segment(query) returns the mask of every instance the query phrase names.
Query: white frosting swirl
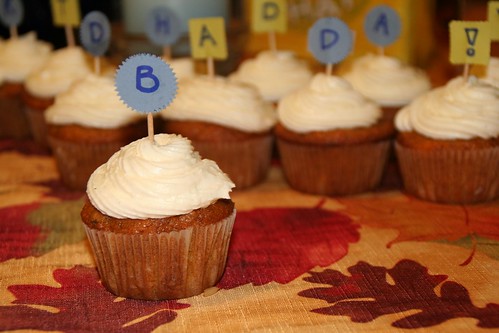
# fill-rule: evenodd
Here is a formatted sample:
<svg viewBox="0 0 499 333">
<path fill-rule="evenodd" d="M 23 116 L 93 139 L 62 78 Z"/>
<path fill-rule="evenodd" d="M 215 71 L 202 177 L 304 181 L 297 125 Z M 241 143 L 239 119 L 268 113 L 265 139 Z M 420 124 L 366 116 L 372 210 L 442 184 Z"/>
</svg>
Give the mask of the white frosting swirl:
<svg viewBox="0 0 499 333">
<path fill-rule="evenodd" d="M 350 82 L 354 88 L 368 98 L 373 100 L 382 106 L 393 107 L 399 107 L 407 105 L 415 98 L 423 93 L 428 91 L 431 87 L 429 79 L 423 71 L 409 66 L 402 63 L 396 58 L 379 55 L 368 54 L 366 56 L 359 58 L 354 62 L 350 71 L 344 75 L 344 78 Z"/>
<path fill-rule="evenodd" d="M 421 96 L 398 112 L 395 119 L 396 128 L 400 131 L 415 131 L 427 137 L 437 139 L 450 139 L 493 138 L 499 136 L 499 89 L 479 79 L 472 77 L 467 81 L 462 77 L 457 77 L 449 81 L 445 86 L 437 88 Z"/>
<path fill-rule="evenodd" d="M 35 96 L 45 98 L 49 98 L 53 97 L 59 93 L 67 90 L 72 83 L 83 78 L 92 72 L 83 50 L 79 47 L 68 47 L 54 51 L 41 70 L 35 72 L 28 76 L 25 83 L 25 87 L 29 93 Z"/>
<path fill-rule="evenodd" d="M 37 40 L 36 32 L 31 32 L 16 38 L 11 38 L 3 42 L 0 51 L 0 76 L 3 80 L 18 83 L 23 82 L 30 73 L 39 69 L 48 59 L 52 49 L 52 47 L 49 43 Z"/>
<path fill-rule="evenodd" d="M 194 152 L 189 140 L 178 135 L 156 134 L 154 144 L 147 138 L 140 139 L 122 148 L 110 158 L 108 162 L 96 169 L 89 179 L 87 186 L 87 194 L 93 206 L 106 215 L 118 218 L 131 218 L 135 219 L 158 218 L 185 214 L 199 208 L 204 208 L 219 199 L 229 199 L 229 193 L 234 186 L 232 182 L 219 168 L 215 162 L 205 159 L 201 159 L 198 153 Z"/>
<path fill-rule="evenodd" d="M 45 114 L 45 118 L 48 123 L 61 125 L 68 124 L 74 124 L 96 128 L 116 128 L 138 120 L 141 115 L 127 107 L 120 99 L 115 89 L 114 80 L 107 76 L 98 76 L 93 74 L 89 74 L 83 79 L 74 83 L 68 90 L 56 96 L 54 104 L 47 108 Z"/>
<path fill-rule="evenodd" d="M 296 58 L 292 52 L 288 51 L 279 51 L 275 52 L 269 51 L 263 51 L 254 58 L 243 61 L 235 73 L 230 76 L 231 80 L 253 84 L 259 91 L 265 100 L 269 101 L 276 102 L 281 98 L 291 92 L 306 85 L 312 77 L 312 73 L 305 62 Z"/>
<path fill-rule="evenodd" d="M 172 104 L 160 113 L 164 119 L 203 121 L 229 127 L 248 132 L 259 132 L 269 130 L 275 123 L 275 115 L 270 104 L 264 101 L 253 86 L 242 83 L 229 81 L 222 77 L 198 76 L 180 80 L 178 94 Z"/>
<path fill-rule="evenodd" d="M 175 58 L 167 61 L 170 65 L 174 72 L 176 77 L 178 80 L 186 78 L 193 77 L 195 74 L 195 67 L 192 58 L 189 58 L 185 57 L 183 58 Z"/>
<path fill-rule="evenodd" d="M 373 102 L 367 99 L 353 89 L 351 85 L 345 80 L 336 76 L 330 76 L 320 73 L 315 75 L 310 84 L 306 87 L 286 96 L 279 102 L 277 111 L 279 120 L 285 127 L 296 132 L 303 133 L 314 131 L 324 131 L 338 129 L 344 129 L 360 127 L 366 127 L 376 123 L 382 114 L 380 108 Z"/>
</svg>

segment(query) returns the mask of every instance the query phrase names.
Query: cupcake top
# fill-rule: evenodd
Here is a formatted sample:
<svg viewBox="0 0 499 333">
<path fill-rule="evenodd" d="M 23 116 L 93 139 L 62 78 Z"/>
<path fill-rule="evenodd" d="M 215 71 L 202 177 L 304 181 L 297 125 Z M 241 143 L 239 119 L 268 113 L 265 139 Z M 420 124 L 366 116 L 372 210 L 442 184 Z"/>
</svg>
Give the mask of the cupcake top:
<svg viewBox="0 0 499 333">
<path fill-rule="evenodd" d="M 304 133 L 314 131 L 323 131 L 339 129 L 345 129 L 361 127 L 367 127 L 374 124 L 381 118 L 382 114 L 380 108 L 373 102 L 369 100 L 353 89 L 351 85 L 345 80 L 336 76 L 330 76 L 323 73 L 320 73 L 315 75 L 309 85 L 284 97 L 279 103 L 277 110 L 279 120 L 282 125 L 291 130 L 300 133 Z"/>
<path fill-rule="evenodd" d="M 201 159 L 198 153 L 194 151 L 189 140 L 179 135 L 157 134 L 154 138 L 154 144 L 147 138 L 140 139 L 129 144 L 116 153 L 104 164 L 95 170 L 88 181 L 87 192 L 89 199 L 94 207 L 104 214 L 117 218 L 130 218 L 135 219 L 158 218 L 186 214 L 196 209 L 203 208 L 220 199 L 230 199 L 229 193 L 235 185 L 219 168 L 215 162 L 207 159 Z"/>
<path fill-rule="evenodd" d="M 116 91 L 113 78 L 106 76 L 98 76 L 94 74 L 89 74 L 84 78 L 74 83 L 67 91 L 63 92 L 56 96 L 54 104 L 47 108 L 45 115 L 47 123 L 62 125 L 73 124 L 96 128 L 117 128 L 137 120 L 141 117 L 139 113 L 135 112 L 126 106 L 120 99 Z"/>
<path fill-rule="evenodd" d="M 92 72 L 86 56 L 82 48 L 78 47 L 68 47 L 54 51 L 42 68 L 28 76 L 25 83 L 25 87 L 29 93 L 35 96 L 45 98 L 50 98 L 68 89 L 71 84 L 76 81 L 83 78 Z"/>
<path fill-rule="evenodd" d="M 231 80 L 253 84 L 259 91 L 265 100 L 275 102 L 285 95 L 307 84 L 312 77 L 312 73 L 305 62 L 296 58 L 292 52 L 288 51 L 262 51 L 254 58 L 246 60 L 240 65 L 236 72 L 229 76 Z"/>
<path fill-rule="evenodd" d="M 487 67 L 485 81 L 486 81 L 499 88 L 499 58 L 497 57 L 491 57 L 489 61 L 489 63 Z"/>
<path fill-rule="evenodd" d="M 23 82 L 30 73 L 39 69 L 47 60 L 52 50 L 52 47 L 49 43 L 38 40 L 35 32 L 30 32 L 16 38 L 11 38 L 2 42 L 0 49 L 0 78 L 4 81 L 19 83 Z"/>
<path fill-rule="evenodd" d="M 354 88 L 368 98 L 372 99 L 381 106 L 392 107 L 401 107 L 407 105 L 415 98 L 423 93 L 428 91 L 431 87 L 429 79 L 423 71 L 409 66 L 402 63 L 396 58 L 379 55 L 369 54 L 359 58 L 354 62 L 350 71 L 344 75 L 344 78 L 350 82 Z"/>
<path fill-rule="evenodd" d="M 413 131 L 430 138 L 443 140 L 480 138 L 487 139 L 499 136 L 499 89 L 482 80 L 472 77 L 466 80 L 462 77 L 456 77 L 448 82 L 445 86 L 437 88 L 419 97 L 410 104 L 399 111 L 396 116 L 395 121 L 396 128 L 400 131 Z"/>
<path fill-rule="evenodd" d="M 222 77 L 209 77 L 204 75 L 184 79 L 179 82 L 179 92 L 175 99 L 170 106 L 161 112 L 161 116 L 166 119 L 200 121 L 212 123 L 248 132 L 260 132 L 268 130 L 275 124 L 275 115 L 270 104 L 263 100 L 255 87 L 242 83 L 230 81 Z"/>
<path fill-rule="evenodd" d="M 171 59 L 167 61 L 170 66 L 175 74 L 175 75 L 178 80 L 186 78 L 193 77 L 195 74 L 195 67 L 192 58 L 185 57 L 183 58 L 177 58 Z"/>
</svg>

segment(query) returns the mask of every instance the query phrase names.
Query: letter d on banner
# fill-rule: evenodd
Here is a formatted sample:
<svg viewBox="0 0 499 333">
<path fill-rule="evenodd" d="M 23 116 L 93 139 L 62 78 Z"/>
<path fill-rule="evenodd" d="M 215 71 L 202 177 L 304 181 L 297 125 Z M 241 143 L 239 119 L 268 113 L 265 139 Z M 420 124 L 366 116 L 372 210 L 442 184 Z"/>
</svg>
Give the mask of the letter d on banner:
<svg viewBox="0 0 499 333">
<path fill-rule="evenodd" d="M 286 0 L 253 0 L 252 2 L 251 25 L 252 31 L 257 33 L 270 32 L 278 32 L 283 33 L 287 31 L 287 4 Z"/>
</svg>

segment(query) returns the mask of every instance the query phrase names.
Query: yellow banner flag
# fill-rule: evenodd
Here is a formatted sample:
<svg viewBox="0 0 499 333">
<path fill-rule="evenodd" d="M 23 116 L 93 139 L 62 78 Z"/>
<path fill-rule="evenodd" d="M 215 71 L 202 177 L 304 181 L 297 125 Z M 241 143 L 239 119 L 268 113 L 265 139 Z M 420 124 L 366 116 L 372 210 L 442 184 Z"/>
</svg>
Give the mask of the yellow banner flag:
<svg viewBox="0 0 499 333">
<path fill-rule="evenodd" d="M 228 55 L 226 38 L 225 23 L 223 17 L 213 17 L 211 18 L 200 18 L 190 19 L 188 23 L 190 40 L 191 52 L 192 57 L 196 59 L 204 59 L 208 58 L 221 59 L 221 60 L 226 59 Z"/>
<path fill-rule="evenodd" d="M 257 33 L 274 31 L 275 32 L 285 33 L 287 30 L 287 4 L 286 0 L 253 0 L 251 22 L 252 31 Z"/>
<path fill-rule="evenodd" d="M 450 31 L 450 62 L 454 64 L 476 64 L 487 65 L 490 57 L 490 45 L 491 41 L 490 36 L 490 26 L 488 22 L 472 21 L 451 21 L 449 25 Z"/>
<path fill-rule="evenodd" d="M 488 4 L 488 21 L 490 25 L 491 40 L 495 41 L 499 40 L 499 1 L 490 1 Z"/>
<path fill-rule="evenodd" d="M 68 25 L 74 27 L 78 27 L 81 21 L 80 6 L 78 0 L 51 0 L 51 6 L 54 26 L 64 26 Z"/>
</svg>

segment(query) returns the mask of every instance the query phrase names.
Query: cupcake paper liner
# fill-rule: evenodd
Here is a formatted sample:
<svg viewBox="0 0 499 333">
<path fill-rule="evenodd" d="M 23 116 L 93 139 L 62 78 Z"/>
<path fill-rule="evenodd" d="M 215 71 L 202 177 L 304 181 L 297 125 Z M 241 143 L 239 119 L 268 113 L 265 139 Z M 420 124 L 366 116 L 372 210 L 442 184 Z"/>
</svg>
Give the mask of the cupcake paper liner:
<svg viewBox="0 0 499 333">
<path fill-rule="evenodd" d="M 205 225 L 198 225 L 181 230 L 156 234 L 121 234 L 93 229 L 84 224 L 86 232 L 96 259 L 97 268 L 104 286 L 115 295 L 128 298 L 151 300 L 173 299 L 184 298 L 200 294 L 206 289 L 215 285 L 220 279 L 224 271 L 231 233 L 236 213 L 235 209 L 230 216 L 213 224 Z"/>
<path fill-rule="evenodd" d="M 26 114 L 23 111 L 21 98 L 19 94 L 0 93 L 0 138 L 25 139 L 31 137 L 31 132 Z"/>
<path fill-rule="evenodd" d="M 95 169 L 106 162 L 111 156 L 123 146 L 130 142 L 121 141 L 106 143 L 91 144 L 68 141 L 49 136 L 48 140 L 53 152 L 62 182 L 70 189 L 85 191 L 88 179 Z"/>
<path fill-rule="evenodd" d="M 309 193 L 327 195 L 347 195 L 359 193 L 374 189 L 380 182 L 387 160 L 390 144 L 390 140 L 354 145 L 339 146 L 335 145 L 317 145 L 294 143 L 278 138 L 278 145 L 283 171 L 290 186 L 297 190 Z"/>
<path fill-rule="evenodd" d="M 191 139 L 193 145 L 203 158 L 214 160 L 218 165 L 222 171 L 224 171 L 235 184 L 237 189 L 243 189 L 257 184 L 261 182 L 266 178 L 271 162 L 273 140 L 271 134 L 242 141 L 232 142 L 228 141 L 220 142 L 207 142 Z"/>
<path fill-rule="evenodd" d="M 34 141 L 41 147 L 45 148 L 49 148 L 48 136 L 47 131 L 48 133 L 47 125 L 44 116 L 44 110 L 34 109 L 26 105 L 24 109 L 29 124 Z"/>
<path fill-rule="evenodd" d="M 426 200 L 443 203 L 458 204 L 469 204 L 489 201 L 499 198 L 499 147 L 494 147 L 471 150 L 459 150 L 451 149 L 430 151 L 424 150 L 411 149 L 396 143 L 395 146 L 405 190 L 410 194 Z"/>
</svg>

